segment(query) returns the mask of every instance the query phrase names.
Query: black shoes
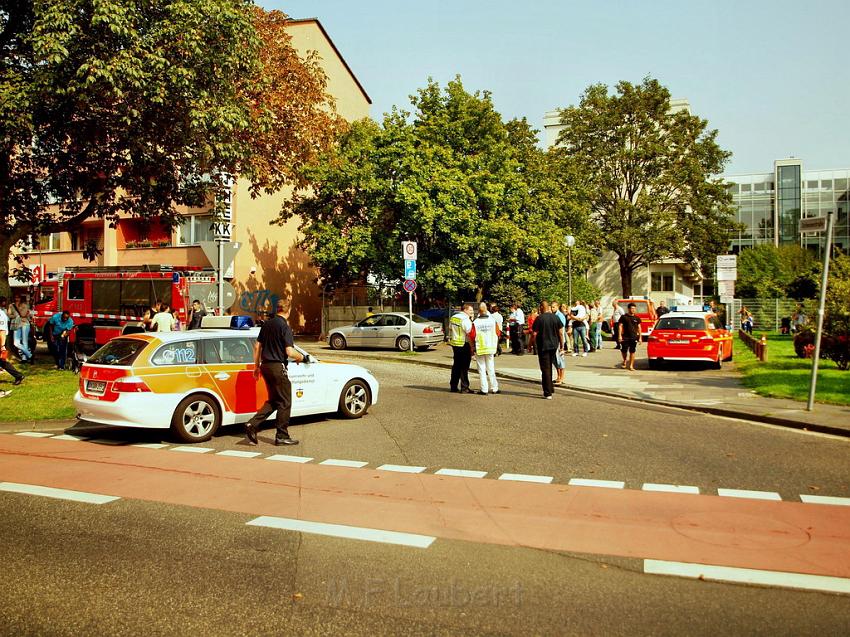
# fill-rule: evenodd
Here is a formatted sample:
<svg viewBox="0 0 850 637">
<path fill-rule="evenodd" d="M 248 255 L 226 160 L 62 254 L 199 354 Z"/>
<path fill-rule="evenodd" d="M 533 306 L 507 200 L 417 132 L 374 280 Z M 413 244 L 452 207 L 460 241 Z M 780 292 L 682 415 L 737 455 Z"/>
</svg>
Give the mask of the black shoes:
<svg viewBox="0 0 850 637">
<path fill-rule="evenodd" d="M 299 441 L 291 438 L 286 438 L 282 439 L 275 439 L 275 446 L 290 446 L 299 444 Z"/>
<path fill-rule="evenodd" d="M 474 392 L 471 389 L 467 388 L 461 388 L 459 391 L 459 393 L 464 394 L 470 394 Z"/>
<path fill-rule="evenodd" d="M 15 379 L 13 383 L 13 386 L 17 386 L 21 384 L 23 381 L 23 377 L 22 377 Z"/>
<path fill-rule="evenodd" d="M 456 388 L 450 388 L 449 392 L 450 391 L 452 393 L 459 393 L 459 390 Z"/>
<path fill-rule="evenodd" d="M 258 445 L 257 431 L 254 427 L 249 424 L 245 424 L 245 430 L 246 436 L 245 440 L 247 444 L 254 446 Z"/>
<path fill-rule="evenodd" d="M 487 392 L 482 391 L 478 391 L 477 394 L 480 395 L 487 396 Z"/>
</svg>

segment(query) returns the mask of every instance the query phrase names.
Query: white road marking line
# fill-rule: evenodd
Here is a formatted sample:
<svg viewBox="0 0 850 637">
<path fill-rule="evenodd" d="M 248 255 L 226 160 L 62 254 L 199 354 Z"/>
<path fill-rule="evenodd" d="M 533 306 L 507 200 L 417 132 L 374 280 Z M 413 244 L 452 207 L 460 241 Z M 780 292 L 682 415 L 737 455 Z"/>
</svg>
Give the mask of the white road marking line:
<svg viewBox="0 0 850 637">
<path fill-rule="evenodd" d="M 653 560 L 646 559 L 644 563 L 644 573 L 670 575 L 688 578 L 762 585 L 801 589 L 817 590 L 844 593 L 850 593 L 850 579 L 827 576 L 720 566 Z"/>
<path fill-rule="evenodd" d="M 571 486 L 578 486 L 595 487 L 608 488 L 623 489 L 625 485 L 625 482 L 593 479 L 574 478 L 569 480 L 568 484 Z"/>
<path fill-rule="evenodd" d="M 717 488 L 718 495 L 726 497 L 746 498 L 768 500 L 777 501 L 781 501 L 782 499 L 779 493 L 775 492 L 731 489 Z"/>
<path fill-rule="evenodd" d="M 498 480 L 521 481 L 550 484 L 553 480 L 553 477 L 549 476 L 504 473 L 499 476 Z"/>
<path fill-rule="evenodd" d="M 695 486 L 666 484 L 644 483 L 641 489 L 645 491 L 662 492 L 683 493 L 690 494 L 700 494 L 699 488 Z"/>
<path fill-rule="evenodd" d="M 170 445 L 163 443 L 135 443 L 131 445 L 135 447 L 154 449 L 160 449 L 168 447 Z"/>
<path fill-rule="evenodd" d="M 805 503 L 822 504 L 833 505 L 850 506 L 850 498 L 842 497 L 836 497 L 812 495 L 804 494 L 800 495 L 801 501 Z"/>
<path fill-rule="evenodd" d="M 119 497 L 42 486 L 17 483 L 3 482 L 0 485 L 0 491 L 4 491 L 23 494 L 34 495 L 94 504 L 103 504 L 120 499 Z"/>
<path fill-rule="evenodd" d="M 173 451 L 193 453 L 206 453 L 214 451 L 214 448 L 209 448 L 193 446 L 178 446 L 169 450 Z"/>
<path fill-rule="evenodd" d="M 444 468 L 435 472 L 436 475 L 443 475 L 459 477 L 479 478 L 483 478 L 487 475 L 486 471 L 467 470 Z"/>
<path fill-rule="evenodd" d="M 105 438 L 98 438 L 96 439 L 89 439 L 89 442 L 97 444 L 116 446 L 128 444 L 126 440 L 111 439 Z"/>
<path fill-rule="evenodd" d="M 254 452 L 234 450 L 226 450 L 215 453 L 216 455 L 232 457 L 250 458 L 254 458 L 263 454 L 260 452 Z"/>
<path fill-rule="evenodd" d="M 428 548 L 437 538 L 430 536 L 352 526 L 313 522 L 269 516 L 261 516 L 248 522 L 247 525 L 258 526 L 301 532 L 359 540 L 409 546 L 419 548 Z"/>
<path fill-rule="evenodd" d="M 288 462 L 301 463 L 308 463 L 314 459 L 311 457 L 305 457 L 282 454 L 277 454 L 266 457 L 267 460 L 271 460 Z"/>
<path fill-rule="evenodd" d="M 328 459 L 318 463 L 322 465 L 335 466 L 345 467 L 360 468 L 365 467 L 368 463 L 366 462 L 336 459 Z"/>
<path fill-rule="evenodd" d="M 421 473 L 427 468 L 423 466 L 408 466 L 404 465 L 384 464 L 377 467 L 378 470 L 382 470 L 395 472 L 408 473 Z"/>
<path fill-rule="evenodd" d="M 51 437 L 53 434 L 45 432 L 28 431 L 24 432 L 19 432 L 14 435 L 20 436 L 39 438 Z"/>
<path fill-rule="evenodd" d="M 89 439 L 86 437 L 77 436 L 66 434 L 58 435 L 52 436 L 52 439 L 57 440 L 80 441 L 84 441 Z"/>
</svg>

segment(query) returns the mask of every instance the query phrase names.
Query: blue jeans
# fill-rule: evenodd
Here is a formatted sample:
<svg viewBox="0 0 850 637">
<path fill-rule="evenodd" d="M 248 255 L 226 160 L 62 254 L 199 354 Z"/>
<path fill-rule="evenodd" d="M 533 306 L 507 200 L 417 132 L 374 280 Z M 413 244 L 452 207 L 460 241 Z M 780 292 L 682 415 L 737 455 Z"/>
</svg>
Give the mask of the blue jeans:
<svg viewBox="0 0 850 637">
<path fill-rule="evenodd" d="M 29 341 L 30 323 L 24 323 L 21 327 L 17 328 L 14 333 L 14 337 L 13 341 L 15 346 L 19 351 L 22 357 L 22 360 L 29 360 L 32 358 L 32 354 L 29 348 Z"/>
<path fill-rule="evenodd" d="M 66 364 L 68 341 L 68 337 L 54 336 L 54 341 L 56 362 L 59 369 L 64 369 Z"/>
<path fill-rule="evenodd" d="M 585 327 L 583 323 L 575 323 L 573 327 L 574 353 L 578 353 L 579 349 L 579 342 L 582 342 L 583 350 L 585 352 L 589 351 L 589 342 L 587 339 L 585 332 Z"/>
<path fill-rule="evenodd" d="M 602 349 L 602 336 L 601 323 L 597 322 L 591 325 L 591 344 L 592 348 L 597 350 Z"/>
</svg>

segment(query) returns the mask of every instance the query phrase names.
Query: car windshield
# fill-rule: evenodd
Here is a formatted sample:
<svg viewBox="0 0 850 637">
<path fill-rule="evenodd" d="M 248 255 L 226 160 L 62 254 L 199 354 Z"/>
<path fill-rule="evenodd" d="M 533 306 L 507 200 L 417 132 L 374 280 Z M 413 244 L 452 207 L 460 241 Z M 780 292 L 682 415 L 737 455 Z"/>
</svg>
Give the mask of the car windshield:
<svg viewBox="0 0 850 637">
<path fill-rule="evenodd" d="M 705 330 L 705 320 L 701 318 L 687 317 L 667 317 L 665 316 L 659 320 L 656 329 L 685 330 Z"/>
<path fill-rule="evenodd" d="M 94 353 L 88 360 L 89 363 L 104 365 L 120 365 L 124 366 L 131 365 L 141 350 L 147 345 L 146 341 L 134 339 L 124 339 L 118 338 L 110 341 Z"/>
</svg>

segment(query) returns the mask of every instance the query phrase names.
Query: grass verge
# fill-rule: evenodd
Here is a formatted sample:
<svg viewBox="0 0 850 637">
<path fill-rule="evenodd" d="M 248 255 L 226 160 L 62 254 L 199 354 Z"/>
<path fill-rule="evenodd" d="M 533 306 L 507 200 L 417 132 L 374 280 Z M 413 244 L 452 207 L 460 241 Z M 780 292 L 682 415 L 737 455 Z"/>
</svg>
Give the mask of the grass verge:
<svg viewBox="0 0 850 637">
<path fill-rule="evenodd" d="M 812 359 L 799 359 L 794 352 L 792 336 L 768 333 L 768 362 L 761 363 L 743 342 L 736 337 L 735 348 L 736 366 L 743 376 L 743 383 L 758 394 L 766 397 L 790 399 L 807 402 L 811 375 Z M 816 396 L 816 402 L 844 405 L 850 405 L 850 371 L 840 371 L 833 361 L 821 358 L 819 366 Z"/>
<path fill-rule="evenodd" d="M 24 376 L 24 382 L 16 388 L 12 386 L 13 379 L 4 371 L 0 371 L 0 390 L 11 390 L 12 394 L 0 399 L 0 422 L 30 421 L 60 419 L 72 419 L 75 415 L 72 399 L 78 386 L 78 376 L 69 371 L 56 370 L 54 360 L 43 354 L 37 364 L 25 365 L 12 362 Z"/>
</svg>

